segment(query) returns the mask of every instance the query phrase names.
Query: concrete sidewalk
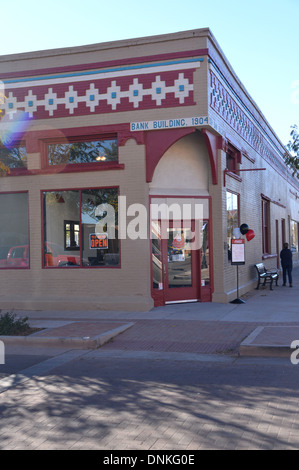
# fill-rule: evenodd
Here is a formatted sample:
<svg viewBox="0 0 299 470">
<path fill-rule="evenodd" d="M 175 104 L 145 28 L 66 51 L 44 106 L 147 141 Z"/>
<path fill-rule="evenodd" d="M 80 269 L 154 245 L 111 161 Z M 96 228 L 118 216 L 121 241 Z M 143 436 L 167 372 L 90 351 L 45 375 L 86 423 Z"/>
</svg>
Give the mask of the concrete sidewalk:
<svg viewBox="0 0 299 470">
<path fill-rule="evenodd" d="M 59 346 L 71 349 L 95 349 L 100 347 L 125 351 L 146 351 L 209 354 L 290 357 L 292 350 L 291 343 L 299 339 L 299 266 L 293 272 L 293 288 L 282 286 L 282 281 L 270 291 L 268 286 L 257 291 L 255 289 L 242 298 L 246 301 L 242 304 L 197 303 L 173 304 L 154 309 L 149 312 L 91 311 L 16 311 L 19 316 L 28 316 L 31 326 L 44 329 L 29 336 L 23 337 L 0 337 L 4 344 L 12 347 L 29 346 L 42 347 Z"/>
</svg>

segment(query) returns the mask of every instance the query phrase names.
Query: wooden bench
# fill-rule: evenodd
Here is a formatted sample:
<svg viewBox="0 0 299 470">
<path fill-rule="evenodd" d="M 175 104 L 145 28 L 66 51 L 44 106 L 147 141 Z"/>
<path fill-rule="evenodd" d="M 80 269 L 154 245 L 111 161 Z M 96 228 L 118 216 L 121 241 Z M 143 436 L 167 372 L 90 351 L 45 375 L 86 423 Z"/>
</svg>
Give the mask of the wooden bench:
<svg viewBox="0 0 299 470">
<path fill-rule="evenodd" d="M 258 275 L 258 283 L 256 289 L 259 289 L 262 280 L 263 281 L 263 285 L 264 287 L 268 281 L 270 284 L 270 290 L 273 290 L 272 285 L 273 285 L 273 281 L 276 281 L 276 287 L 278 281 L 279 275 L 277 271 L 275 270 L 267 270 L 263 263 L 260 263 L 255 265 Z"/>
</svg>

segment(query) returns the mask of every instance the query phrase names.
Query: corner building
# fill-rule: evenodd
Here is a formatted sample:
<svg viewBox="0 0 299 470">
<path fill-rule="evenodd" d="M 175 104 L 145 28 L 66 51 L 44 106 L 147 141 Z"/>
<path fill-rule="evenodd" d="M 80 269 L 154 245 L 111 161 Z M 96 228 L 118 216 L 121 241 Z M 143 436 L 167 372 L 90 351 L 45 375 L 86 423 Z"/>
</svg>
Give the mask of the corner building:
<svg viewBox="0 0 299 470">
<path fill-rule="evenodd" d="M 285 240 L 292 246 L 294 263 L 298 262 L 299 185 L 283 162 L 284 147 L 234 72 L 209 29 L 200 29 L 186 32 L 64 49 L 42 51 L 0 57 L 2 95 L 1 100 L 1 161 L 10 167 L 10 174 L 0 179 L 0 309 L 90 309 L 147 310 L 173 301 L 228 302 L 236 298 L 237 280 L 236 267 L 231 264 L 231 240 L 234 230 L 244 223 L 256 234 L 250 241 L 245 239 L 245 264 L 239 268 L 239 293 L 243 294 L 256 286 L 255 263 L 264 262 L 267 267 L 279 267 L 279 252 Z M 194 232 L 200 244 L 192 248 Z"/>
</svg>

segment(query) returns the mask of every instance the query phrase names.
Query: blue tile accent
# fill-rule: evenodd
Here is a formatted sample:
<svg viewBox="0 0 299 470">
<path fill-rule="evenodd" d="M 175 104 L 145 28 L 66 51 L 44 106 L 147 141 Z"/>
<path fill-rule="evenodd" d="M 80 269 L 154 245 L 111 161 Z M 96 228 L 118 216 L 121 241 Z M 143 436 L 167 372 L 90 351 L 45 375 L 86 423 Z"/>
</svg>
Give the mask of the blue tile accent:
<svg viewBox="0 0 299 470">
<path fill-rule="evenodd" d="M 31 107 L 33 106 L 33 101 L 28 101 L 28 106 Z"/>
<path fill-rule="evenodd" d="M 54 101 L 53 99 L 49 99 L 48 102 L 49 105 L 53 105 Z"/>
<path fill-rule="evenodd" d="M 117 95 L 116 92 L 112 92 L 111 95 L 112 99 L 115 99 Z"/>
<path fill-rule="evenodd" d="M 179 91 L 182 92 L 185 90 L 185 86 L 184 85 L 180 85 L 179 87 Z"/>
<path fill-rule="evenodd" d="M 74 101 L 74 97 L 69 97 L 69 103 L 73 103 Z"/>
<path fill-rule="evenodd" d="M 3 80 L 4 83 L 13 83 L 33 81 L 43 80 L 57 78 L 61 78 L 72 77 L 97 74 L 115 72 L 120 72 L 128 70 L 144 69 L 154 67 L 169 65 L 196 63 L 200 62 L 204 62 L 204 58 L 191 58 L 193 59 L 177 60 L 167 61 L 154 64 L 154 66 L 152 63 L 141 65 L 124 66 L 120 67 L 114 67 L 110 69 L 90 71 L 86 72 L 69 73 L 54 75 L 50 75 L 42 77 L 26 78 L 19 79 Z"/>
<path fill-rule="evenodd" d="M 139 95 L 139 91 L 138 90 L 134 90 L 133 92 L 133 96 L 138 96 Z"/>
<path fill-rule="evenodd" d="M 13 103 L 9 103 L 8 105 L 9 109 L 12 109 L 13 107 Z"/>
<path fill-rule="evenodd" d="M 161 89 L 159 86 L 157 89 L 156 87 L 156 92 L 157 94 L 161 94 Z"/>
<path fill-rule="evenodd" d="M 90 101 L 95 101 L 95 95 L 90 95 Z"/>
</svg>

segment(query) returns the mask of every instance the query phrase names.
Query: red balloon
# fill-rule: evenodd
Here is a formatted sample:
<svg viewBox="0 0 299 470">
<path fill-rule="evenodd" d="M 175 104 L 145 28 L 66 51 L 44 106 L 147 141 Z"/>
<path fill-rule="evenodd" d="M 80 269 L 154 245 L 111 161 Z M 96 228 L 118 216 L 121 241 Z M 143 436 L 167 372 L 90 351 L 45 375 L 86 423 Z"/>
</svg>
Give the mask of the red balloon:
<svg viewBox="0 0 299 470">
<path fill-rule="evenodd" d="M 253 230 L 251 229 L 249 229 L 246 234 L 247 241 L 248 241 L 252 240 L 255 236 L 255 234 Z"/>
</svg>

